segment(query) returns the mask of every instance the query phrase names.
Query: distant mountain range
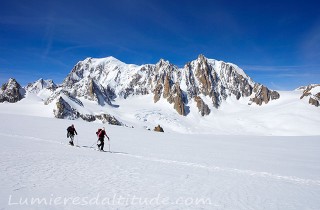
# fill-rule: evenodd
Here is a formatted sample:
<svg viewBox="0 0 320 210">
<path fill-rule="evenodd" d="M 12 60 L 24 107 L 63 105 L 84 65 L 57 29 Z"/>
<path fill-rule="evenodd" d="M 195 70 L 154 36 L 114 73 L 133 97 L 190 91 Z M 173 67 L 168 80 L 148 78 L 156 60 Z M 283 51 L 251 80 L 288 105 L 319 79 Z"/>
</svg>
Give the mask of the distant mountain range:
<svg viewBox="0 0 320 210">
<path fill-rule="evenodd" d="M 236 100 L 247 101 L 248 106 L 256 105 L 263 106 L 274 100 L 279 100 L 281 96 L 278 91 L 271 90 L 267 87 L 254 81 L 240 68 L 234 64 L 207 58 L 200 54 L 197 59 L 187 63 L 183 68 L 179 68 L 173 64 L 162 59 L 157 64 L 148 64 L 140 65 L 126 64 L 113 57 L 102 58 L 98 59 L 92 58 L 88 58 L 77 63 L 61 84 L 57 85 L 51 80 L 45 80 L 41 79 L 35 82 L 29 84 L 25 87 L 21 87 L 15 79 L 10 79 L 7 83 L 3 84 L 0 93 L 0 102 L 6 102 L 14 103 L 28 96 L 28 94 L 34 94 L 41 98 L 45 105 L 54 104 L 53 114 L 57 118 L 75 119 L 81 118 L 87 121 L 92 121 L 99 120 L 113 124 L 122 125 L 121 119 L 117 119 L 108 113 L 97 112 L 84 105 L 83 101 L 90 101 L 102 107 L 109 107 L 113 109 L 122 109 L 114 102 L 119 99 L 128 101 L 135 96 L 152 96 L 152 103 L 156 104 L 160 101 L 164 101 L 176 111 L 179 115 L 187 116 L 195 109 L 190 109 L 190 104 L 196 104 L 198 115 L 204 117 L 208 115 L 213 115 L 212 110 L 219 110 L 223 103 L 230 98 L 235 98 Z M 320 96 L 320 85 L 315 85 L 317 84 L 299 88 L 304 91 L 300 98 L 309 97 L 309 103 L 315 106 L 319 106 Z"/>
</svg>

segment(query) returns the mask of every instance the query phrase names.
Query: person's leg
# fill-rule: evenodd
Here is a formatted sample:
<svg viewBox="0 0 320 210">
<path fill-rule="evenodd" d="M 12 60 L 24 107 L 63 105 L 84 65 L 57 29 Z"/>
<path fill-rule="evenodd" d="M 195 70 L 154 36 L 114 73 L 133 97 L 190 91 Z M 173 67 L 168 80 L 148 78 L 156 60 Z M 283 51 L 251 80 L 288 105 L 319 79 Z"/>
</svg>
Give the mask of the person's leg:
<svg viewBox="0 0 320 210">
<path fill-rule="evenodd" d="M 73 145 L 74 135 L 70 135 L 70 142 L 69 142 L 73 147 L 74 143 Z"/>
<path fill-rule="evenodd" d="M 100 144 L 100 140 L 98 138 L 97 142 L 97 146 L 99 150 Z"/>
<path fill-rule="evenodd" d="M 104 141 L 101 141 L 101 150 L 103 150 L 104 146 Z"/>
<path fill-rule="evenodd" d="M 99 150 L 101 150 L 101 148 L 102 142 L 100 137 L 98 140 L 98 144 L 97 145 Z"/>
</svg>

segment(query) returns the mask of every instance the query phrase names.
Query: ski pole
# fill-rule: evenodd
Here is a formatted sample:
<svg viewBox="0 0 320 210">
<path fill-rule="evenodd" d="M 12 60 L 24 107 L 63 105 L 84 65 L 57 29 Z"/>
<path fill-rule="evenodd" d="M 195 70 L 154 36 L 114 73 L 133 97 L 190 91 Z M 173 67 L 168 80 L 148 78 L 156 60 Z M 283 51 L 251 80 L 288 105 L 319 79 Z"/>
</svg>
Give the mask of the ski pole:
<svg viewBox="0 0 320 210">
<path fill-rule="evenodd" d="M 89 147 L 92 148 L 93 146 L 96 142 L 95 142 Z"/>
<path fill-rule="evenodd" d="M 110 149 L 110 139 L 108 139 L 109 151 L 110 152 L 111 152 Z"/>
</svg>

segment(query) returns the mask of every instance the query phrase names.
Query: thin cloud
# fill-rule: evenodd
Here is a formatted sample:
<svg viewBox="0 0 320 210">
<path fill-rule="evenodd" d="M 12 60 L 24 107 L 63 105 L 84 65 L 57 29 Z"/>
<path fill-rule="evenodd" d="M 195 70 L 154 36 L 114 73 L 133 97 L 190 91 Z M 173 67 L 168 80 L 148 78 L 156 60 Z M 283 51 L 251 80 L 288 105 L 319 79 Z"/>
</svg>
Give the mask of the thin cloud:
<svg viewBox="0 0 320 210">
<path fill-rule="evenodd" d="M 317 21 L 315 25 L 307 32 L 303 40 L 302 40 L 300 48 L 301 48 L 302 56 L 306 59 L 312 61 L 316 60 L 317 62 L 319 61 L 320 53 L 320 21 Z"/>
<path fill-rule="evenodd" d="M 44 58 L 50 53 L 52 46 L 54 34 L 54 30 L 55 26 L 54 22 L 49 18 L 47 23 L 46 24 L 46 30 L 45 34 L 44 39 L 46 42 L 46 47 L 44 52 L 43 55 Z"/>
<path fill-rule="evenodd" d="M 281 78 L 291 77 L 295 78 L 308 77 L 316 77 L 320 78 L 320 73 L 289 73 L 285 74 L 277 74 L 273 76 Z"/>
<path fill-rule="evenodd" d="M 294 71 L 307 70 L 305 69 L 312 70 L 320 70 L 320 65 L 302 65 L 284 66 L 271 66 L 253 65 L 243 65 L 242 68 L 247 71 L 268 72 Z"/>
</svg>

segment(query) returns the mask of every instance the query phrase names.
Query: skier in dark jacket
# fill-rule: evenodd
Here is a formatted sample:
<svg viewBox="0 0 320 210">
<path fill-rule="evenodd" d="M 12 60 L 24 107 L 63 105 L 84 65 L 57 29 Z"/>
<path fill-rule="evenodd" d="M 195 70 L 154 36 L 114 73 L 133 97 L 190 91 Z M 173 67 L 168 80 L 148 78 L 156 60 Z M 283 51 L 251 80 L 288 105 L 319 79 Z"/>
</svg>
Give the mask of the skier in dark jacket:
<svg viewBox="0 0 320 210">
<path fill-rule="evenodd" d="M 73 139 L 74 141 L 74 136 L 75 134 L 78 135 L 76 129 L 75 129 L 73 124 L 67 128 L 67 138 L 71 137 L 70 138 L 69 144 L 73 146 L 74 146 Z"/>
<path fill-rule="evenodd" d="M 105 151 L 103 150 L 104 146 L 104 139 L 105 135 L 108 139 L 108 141 L 110 140 L 105 131 L 105 130 L 104 126 L 99 132 L 97 135 L 98 135 L 98 143 L 97 145 L 100 151 Z"/>
</svg>

